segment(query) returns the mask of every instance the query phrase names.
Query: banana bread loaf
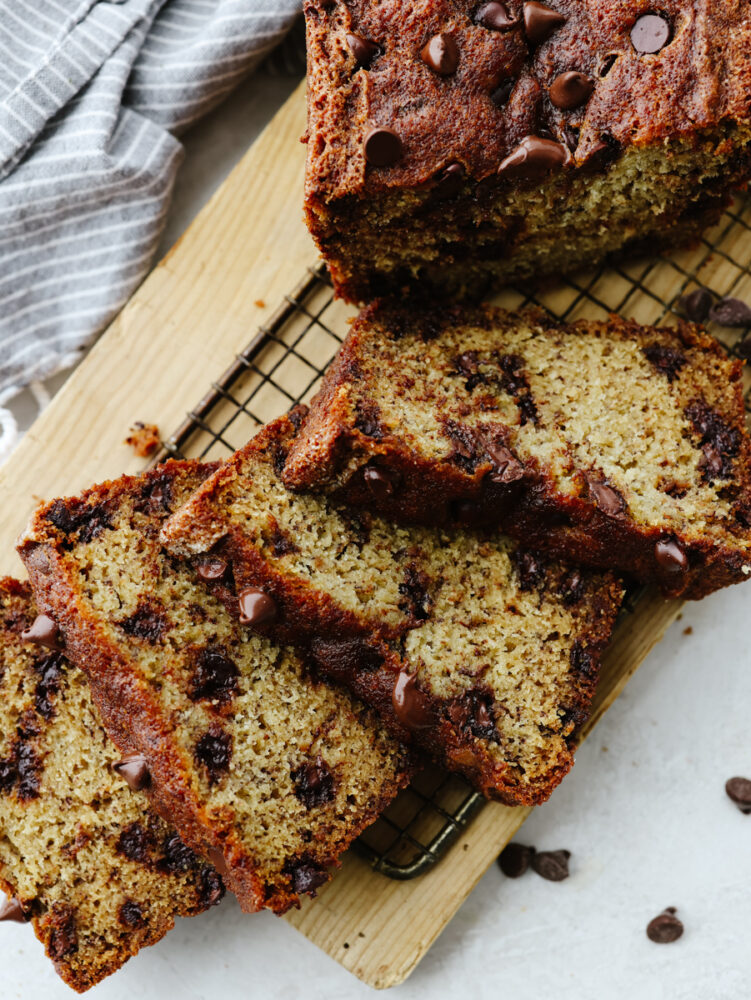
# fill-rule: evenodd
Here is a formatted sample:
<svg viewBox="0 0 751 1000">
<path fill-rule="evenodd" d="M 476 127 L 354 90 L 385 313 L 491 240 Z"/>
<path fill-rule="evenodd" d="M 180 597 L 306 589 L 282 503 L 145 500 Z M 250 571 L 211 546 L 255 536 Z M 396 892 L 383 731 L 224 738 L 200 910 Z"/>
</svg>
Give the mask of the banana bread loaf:
<svg viewBox="0 0 751 1000">
<path fill-rule="evenodd" d="M 208 470 L 193 463 L 169 463 L 139 478 L 127 477 L 92 488 L 80 497 L 42 504 L 19 545 L 41 609 L 58 623 L 69 656 L 86 672 L 104 721 L 116 744 L 125 743 L 142 755 L 151 780 L 150 795 L 162 814 L 169 816 L 188 845 L 212 861 L 248 912 L 268 907 L 280 913 L 329 879 L 327 869 L 408 780 L 410 765 L 406 750 L 387 734 L 373 713 L 343 691 L 312 679 L 304 660 L 239 626 L 201 586 L 190 569 L 167 556 L 159 542 L 159 528 L 166 517 L 202 482 Z M 210 563 L 198 572 L 211 576 Z"/>
<path fill-rule="evenodd" d="M 749 179 L 751 164 L 751 7 L 735 0 L 698 4 L 684 0 L 665 0 L 655 7 L 640 0 L 552 0 L 545 2 L 458 0 L 424 0 L 406 5 L 398 0 L 305 0 L 308 47 L 308 98 L 306 218 L 340 295 L 356 302 L 421 287 L 432 295 L 476 295 L 488 285 L 588 269 L 609 256 L 685 244 L 718 218 L 732 188 Z"/>
<path fill-rule="evenodd" d="M 416 311 L 375 305 L 362 312 L 331 368 L 289 455 L 283 477 L 289 487 L 329 491 L 336 498 L 401 520 L 440 523 L 466 520 L 495 524 L 528 545 L 578 563 L 611 568 L 659 583 L 664 593 L 697 599 L 717 588 L 746 579 L 751 569 L 751 444 L 745 427 L 741 362 L 728 358 L 717 342 L 689 323 L 670 329 L 647 328 L 621 319 L 561 326 L 540 311 L 514 315 L 487 308 Z"/>
<path fill-rule="evenodd" d="M 0 908 L 0 920 L 29 921 L 65 983 L 81 993 L 120 967 L 141 948 L 155 943 L 172 928 L 175 916 L 195 915 L 218 902 L 225 891 L 216 871 L 185 846 L 175 831 L 151 810 L 144 791 L 131 790 L 117 767 L 122 757 L 106 736 L 83 674 L 66 660 L 59 648 L 54 622 L 37 617 L 28 586 L 10 578 L 0 580 L 0 884 L 9 898 Z M 30 633 L 36 642 L 23 638 Z"/>
<path fill-rule="evenodd" d="M 608 574 L 580 572 L 546 560 L 499 537 L 396 527 L 371 515 L 334 507 L 325 497 L 292 495 L 281 483 L 280 473 L 301 412 L 269 425 L 200 488 L 192 499 L 166 523 L 162 537 L 167 548 L 200 568 L 207 559 L 219 560 L 213 587 L 232 612 L 259 629 L 308 651 L 325 675 L 345 681 L 357 695 L 377 708 L 398 736 L 414 741 L 451 769 L 462 772 L 486 794 L 508 803 L 534 804 L 544 800 L 571 766 L 578 725 L 586 718 L 597 678 L 600 651 L 608 640 L 621 596 L 621 586 Z"/>
</svg>

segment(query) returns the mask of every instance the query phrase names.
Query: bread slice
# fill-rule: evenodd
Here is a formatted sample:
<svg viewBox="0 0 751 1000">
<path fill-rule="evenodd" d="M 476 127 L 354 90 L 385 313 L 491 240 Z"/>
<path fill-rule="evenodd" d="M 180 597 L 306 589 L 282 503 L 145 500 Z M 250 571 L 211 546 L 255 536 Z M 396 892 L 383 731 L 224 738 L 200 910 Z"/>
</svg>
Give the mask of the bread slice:
<svg viewBox="0 0 751 1000">
<path fill-rule="evenodd" d="M 438 311 L 391 308 L 377 304 L 362 312 L 334 361 L 287 460 L 283 478 L 291 488 L 327 491 L 337 499 L 408 522 L 495 524 L 524 543 L 559 558 L 615 570 L 658 583 L 665 594 L 697 599 L 720 587 L 745 580 L 751 571 L 751 444 L 746 430 L 742 391 L 742 363 L 729 357 L 701 328 L 684 323 L 669 329 L 644 327 L 620 318 L 562 326 L 540 311 L 516 315 L 489 308 Z"/>
<path fill-rule="evenodd" d="M 175 917 L 198 914 L 219 901 L 225 891 L 218 873 L 183 844 L 176 832 L 151 810 L 145 792 L 132 790 L 114 767 L 122 758 L 105 733 L 83 674 L 55 649 L 24 640 L 23 633 L 35 623 L 36 611 L 28 586 L 10 578 L 0 579 L 0 886 L 10 897 L 0 909 L 0 919 L 29 920 L 64 982 L 81 993 L 118 969 L 141 948 L 153 944 L 173 927 Z M 54 628 L 41 638 L 54 646 Z"/>
<path fill-rule="evenodd" d="M 168 549 L 200 566 L 208 558 L 218 558 L 227 571 L 213 586 L 231 611 L 278 638 L 308 649 L 326 675 L 345 681 L 358 696 L 375 706 L 400 737 L 413 740 L 448 767 L 463 773 L 488 795 L 508 803 L 534 804 L 544 800 L 571 766 L 577 727 L 587 716 L 596 681 L 600 651 L 608 640 L 621 597 L 621 587 L 609 574 L 587 573 L 548 562 L 500 537 L 396 527 L 371 515 L 337 508 L 322 496 L 296 496 L 284 488 L 280 476 L 300 412 L 268 426 L 199 489 L 193 498 L 166 523 L 162 536 Z"/>
<path fill-rule="evenodd" d="M 19 546 L 41 608 L 58 623 L 69 656 L 86 672 L 105 723 L 117 744 L 127 743 L 144 756 L 151 778 L 151 796 L 191 848 L 210 858 L 248 912 L 267 907 L 280 913 L 329 879 L 327 869 L 409 779 L 408 752 L 387 734 L 373 713 L 344 692 L 315 681 L 302 658 L 246 631 L 229 617 L 220 603 L 203 590 L 190 568 L 171 559 L 161 548 L 158 529 L 171 510 L 182 504 L 210 470 L 195 463 L 170 463 L 139 478 L 127 477 L 89 489 L 81 497 L 47 503 L 37 510 Z"/>
</svg>

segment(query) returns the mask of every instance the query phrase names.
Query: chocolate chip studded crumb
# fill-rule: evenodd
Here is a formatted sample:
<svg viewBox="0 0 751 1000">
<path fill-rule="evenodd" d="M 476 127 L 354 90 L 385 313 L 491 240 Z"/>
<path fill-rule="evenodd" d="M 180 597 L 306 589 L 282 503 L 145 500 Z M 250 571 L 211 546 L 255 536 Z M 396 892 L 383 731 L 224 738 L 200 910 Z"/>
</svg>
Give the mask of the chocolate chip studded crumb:
<svg viewBox="0 0 751 1000">
<path fill-rule="evenodd" d="M 668 907 L 660 914 L 651 920 L 647 926 L 646 933 L 650 940 L 660 944 L 671 943 L 679 939 L 685 930 L 683 924 L 676 914 L 676 907 Z"/>
<path fill-rule="evenodd" d="M 726 793 L 731 800 L 736 804 L 741 812 L 745 814 L 751 814 L 751 780 L 744 777 L 735 777 L 728 779 L 725 786 Z"/>
<path fill-rule="evenodd" d="M 505 847 L 498 859 L 498 864 L 503 874 L 510 878 L 517 878 L 526 873 L 536 852 L 534 847 L 523 845 L 519 843 L 513 842 Z"/>
<path fill-rule="evenodd" d="M 140 421 L 136 421 L 130 431 L 130 435 L 125 439 L 125 444 L 130 446 L 138 457 L 147 458 L 154 454 L 158 448 L 161 440 L 158 426 L 154 424 L 148 424 Z"/>
<path fill-rule="evenodd" d="M 569 860 L 572 854 L 567 850 L 555 850 L 557 851 L 536 852 L 530 862 L 532 869 L 543 878 L 550 881 L 562 881 L 569 877 Z"/>
</svg>

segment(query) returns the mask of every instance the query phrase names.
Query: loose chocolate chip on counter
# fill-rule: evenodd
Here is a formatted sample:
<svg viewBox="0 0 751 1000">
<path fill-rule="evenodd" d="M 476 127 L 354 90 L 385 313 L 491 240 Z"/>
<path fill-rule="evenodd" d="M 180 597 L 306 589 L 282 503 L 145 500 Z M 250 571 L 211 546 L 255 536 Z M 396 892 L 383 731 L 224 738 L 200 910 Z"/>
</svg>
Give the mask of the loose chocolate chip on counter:
<svg viewBox="0 0 751 1000">
<path fill-rule="evenodd" d="M 566 22 L 567 18 L 562 14 L 541 3 L 531 0 L 523 5 L 523 14 L 526 38 L 533 44 L 538 45 L 545 41 L 549 36 Z"/>
<path fill-rule="evenodd" d="M 434 723 L 428 699 L 416 686 L 416 675 L 400 671 L 392 693 L 392 704 L 398 721 L 408 729 L 413 730 L 428 728 Z"/>
<path fill-rule="evenodd" d="M 698 288 L 680 297 L 678 301 L 678 307 L 686 318 L 693 322 L 702 323 L 707 319 L 713 304 L 713 298 L 711 294 L 708 290 L 702 288 Z"/>
<path fill-rule="evenodd" d="M 459 60 L 459 49 L 454 39 L 446 33 L 439 33 L 431 38 L 421 51 L 420 56 L 423 62 L 438 75 L 445 76 L 451 75 L 456 71 Z"/>
<path fill-rule="evenodd" d="M 383 501 L 393 496 L 400 479 L 399 475 L 392 470 L 374 465 L 367 465 L 363 470 L 363 479 L 370 492 L 376 500 Z"/>
<path fill-rule="evenodd" d="M 682 936 L 684 929 L 682 922 L 676 916 L 676 908 L 668 907 L 660 914 L 651 920 L 647 926 L 646 931 L 648 938 L 655 943 L 672 943 Z"/>
<path fill-rule="evenodd" d="M 436 179 L 436 185 L 433 191 L 433 197 L 440 200 L 451 198 L 458 194 L 462 187 L 465 179 L 466 171 L 462 164 L 456 162 L 450 164 L 442 171 L 438 175 Z"/>
<path fill-rule="evenodd" d="M 688 566 L 688 560 L 684 549 L 677 540 L 670 538 L 659 539 L 655 546 L 655 557 L 659 567 L 666 573 L 672 576 L 679 576 L 686 573 Z"/>
<path fill-rule="evenodd" d="M 709 311 L 709 319 L 723 326 L 747 328 L 751 326 L 751 308 L 744 302 L 736 298 L 726 297 L 715 304 Z"/>
<path fill-rule="evenodd" d="M 490 30 L 507 31 L 517 27 L 518 19 L 511 14 L 506 4 L 499 2 L 490 2 L 481 5 L 474 14 L 474 22 Z"/>
<path fill-rule="evenodd" d="M 602 481 L 588 478 L 587 483 L 590 497 L 602 513 L 610 517 L 614 517 L 623 512 L 625 505 L 623 498 L 615 488 Z"/>
<path fill-rule="evenodd" d="M 198 577 L 205 581 L 214 581 L 222 579 L 226 574 L 228 567 L 228 561 L 218 556 L 207 555 L 199 558 L 195 565 L 195 570 Z"/>
<path fill-rule="evenodd" d="M 726 782 L 725 789 L 728 796 L 738 807 L 743 814 L 751 814 L 751 780 L 743 777 L 733 777 Z"/>
<path fill-rule="evenodd" d="M 44 614 L 39 614 L 30 627 L 22 631 L 21 637 L 24 641 L 40 645 L 55 651 L 60 651 L 64 648 L 60 638 L 58 625 L 53 619 Z"/>
<path fill-rule="evenodd" d="M 272 622 L 278 617 L 278 606 L 272 597 L 260 588 L 250 587 L 242 591 L 238 598 L 240 613 L 239 622 L 245 625 L 256 626 Z"/>
<path fill-rule="evenodd" d="M 664 16 L 656 14 L 647 14 L 637 18 L 630 35 L 632 44 L 635 50 L 642 54 L 652 54 L 658 52 L 671 40 L 671 26 Z"/>
<path fill-rule="evenodd" d="M 567 850 L 555 850 L 557 851 L 536 852 L 530 862 L 532 869 L 543 878 L 552 881 L 562 881 L 569 877 L 569 860 L 571 853 Z"/>
<path fill-rule="evenodd" d="M 571 155 L 566 146 L 554 140 L 542 138 L 538 136 L 531 135 L 525 137 L 520 143 L 501 163 L 498 169 L 499 175 L 536 177 L 545 173 L 561 168 L 571 161 Z"/>
<path fill-rule="evenodd" d="M 151 779 L 147 761 L 143 754 L 130 754 L 112 766 L 114 771 L 123 778 L 132 790 L 139 791 L 149 787 Z"/>
<path fill-rule="evenodd" d="M 310 761 L 302 764 L 290 772 L 295 786 L 295 795 L 307 810 L 321 806 L 333 800 L 335 796 L 335 784 L 333 775 L 327 765 L 319 754 L 314 761 Z"/>
<path fill-rule="evenodd" d="M 367 134 L 364 141 L 364 151 L 367 162 L 376 167 L 386 167 L 391 166 L 400 160 L 403 154 L 403 148 L 401 140 L 397 134 L 389 128 L 379 127 L 374 127 Z"/>
<path fill-rule="evenodd" d="M 736 352 L 740 358 L 747 360 L 751 360 L 751 335 L 746 335 L 736 346 Z"/>
<path fill-rule="evenodd" d="M 514 842 L 507 845 L 503 850 L 498 858 L 498 864 L 503 874 L 510 878 L 517 878 L 526 873 L 535 854 L 535 848 Z"/>
<path fill-rule="evenodd" d="M 0 922 L 11 922 L 26 923 L 28 919 L 19 900 L 10 896 L 0 904 Z"/>
<path fill-rule="evenodd" d="M 496 107 L 501 108 L 505 107 L 515 86 L 516 80 L 512 78 L 503 81 L 491 92 L 490 97 Z"/>
<path fill-rule="evenodd" d="M 572 110 L 586 103 L 594 89 L 594 82 L 584 74 L 576 71 L 570 71 L 559 74 L 553 81 L 549 89 L 549 96 L 552 104 L 556 107 L 563 110 Z"/>
<path fill-rule="evenodd" d="M 525 471 L 524 465 L 518 460 L 511 450 L 501 444 L 486 444 L 486 449 L 494 465 L 494 470 L 489 473 L 489 479 L 493 482 L 506 485 L 518 481 L 523 478 Z"/>
<path fill-rule="evenodd" d="M 381 50 L 377 44 L 354 33 L 349 33 L 346 37 L 346 41 L 349 48 L 358 65 L 363 68 L 369 68 L 375 57 L 380 54 Z"/>
</svg>

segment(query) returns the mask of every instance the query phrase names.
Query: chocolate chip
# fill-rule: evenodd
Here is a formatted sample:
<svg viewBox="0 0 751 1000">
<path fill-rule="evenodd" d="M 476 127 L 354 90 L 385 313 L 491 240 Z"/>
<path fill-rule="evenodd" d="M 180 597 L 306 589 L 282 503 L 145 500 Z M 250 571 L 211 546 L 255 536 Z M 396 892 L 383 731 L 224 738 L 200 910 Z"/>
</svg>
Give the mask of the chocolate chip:
<svg viewBox="0 0 751 1000">
<path fill-rule="evenodd" d="M 221 901 L 225 894 L 225 887 L 221 877 L 213 868 L 206 867 L 201 870 L 201 884 L 200 901 L 203 906 L 207 908 L 217 905 Z"/>
<path fill-rule="evenodd" d="M 309 857 L 287 861 L 283 869 L 284 873 L 290 875 L 293 889 L 297 894 L 308 894 L 315 897 L 315 890 L 328 881 L 328 872 Z"/>
<path fill-rule="evenodd" d="M 14 789 L 20 801 L 29 801 L 38 797 L 41 781 L 42 765 L 33 746 L 25 738 L 30 734 L 25 734 L 13 744 L 10 754 L 7 758 L 0 760 L 0 793 L 10 794 Z"/>
<path fill-rule="evenodd" d="M 421 51 L 420 56 L 423 62 L 438 75 L 445 76 L 451 75 L 456 71 L 459 60 L 459 51 L 455 40 L 449 35 L 445 33 L 439 33 L 431 38 Z"/>
<path fill-rule="evenodd" d="M 349 48 L 358 65 L 363 68 L 369 68 L 374 58 L 382 52 L 379 45 L 354 33 L 348 33 L 346 37 L 346 41 Z"/>
<path fill-rule="evenodd" d="M 432 603 L 429 593 L 430 582 L 428 577 L 415 566 L 409 565 L 406 570 L 403 582 L 399 584 L 399 592 L 404 599 L 399 602 L 399 609 L 408 613 L 415 621 L 425 621 L 429 616 L 432 607 Z"/>
<path fill-rule="evenodd" d="M 532 869 L 543 878 L 550 881 L 561 881 L 569 877 L 569 860 L 571 853 L 567 850 L 555 850 L 557 851 L 536 852 L 530 861 Z"/>
<path fill-rule="evenodd" d="M 191 679 L 190 698 L 195 701 L 203 699 L 216 700 L 223 703 L 229 702 L 239 691 L 239 670 L 236 664 L 226 655 L 226 651 L 220 647 L 208 647 L 199 651 L 195 670 Z"/>
<path fill-rule="evenodd" d="M 563 110 L 572 110 L 587 102 L 594 89 L 594 82 L 584 74 L 576 71 L 569 71 L 560 74 L 554 79 L 549 89 L 549 96 L 552 104 L 556 107 Z"/>
<path fill-rule="evenodd" d="M 28 919 L 19 900 L 13 897 L 9 897 L 0 904 L 0 922 L 6 921 L 10 922 L 27 923 Z"/>
<path fill-rule="evenodd" d="M 388 128 L 374 127 L 366 135 L 364 143 L 364 151 L 367 162 L 376 167 L 386 167 L 391 166 L 399 161 L 404 153 L 401 140 L 395 132 Z"/>
<path fill-rule="evenodd" d="M 174 833 L 165 838 L 162 847 L 163 856 L 158 867 L 172 875 L 183 873 L 191 869 L 196 863 L 197 859 L 195 853 L 183 843 L 178 834 Z"/>
<path fill-rule="evenodd" d="M 658 52 L 669 42 L 671 35 L 671 25 L 663 16 L 656 14 L 646 14 L 637 19 L 630 33 L 631 41 L 635 50 L 642 54 L 652 54 Z"/>
<path fill-rule="evenodd" d="M 587 482 L 590 498 L 606 516 L 614 517 L 622 513 L 625 508 L 625 503 L 622 496 L 615 488 L 603 481 L 587 477 Z"/>
<path fill-rule="evenodd" d="M 490 97 L 494 104 L 500 109 L 505 107 L 515 86 L 516 80 L 512 78 L 503 81 L 491 92 Z"/>
<path fill-rule="evenodd" d="M 699 466 L 703 471 L 705 480 L 710 481 L 716 478 L 731 478 L 733 471 L 733 460 L 739 453 L 742 439 L 739 431 L 733 427 L 715 410 L 703 400 L 698 399 L 691 402 L 684 412 L 700 439 L 699 445 L 704 455 Z"/>
<path fill-rule="evenodd" d="M 131 861 L 145 863 L 149 858 L 149 854 L 154 846 L 151 834 L 137 822 L 133 822 L 121 832 L 116 845 L 116 850 Z"/>
<path fill-rule="evenodd" d="M 140 791 L 150 786 L 151 779 L 147 761 L 143 754 L 131 754 L 113 765 L 113 770 L 124 779 L 130 788 L 135 791 Z"/>
<path fill-rule="evenodd" d="M 518 481 L 524 477 L 525 471 L 524 465 L 519 461 L 510 449 L 501 444 L 492 444 L 486 444 L 486 449 L 494 464 L 494 470 L 488 474 L 488 478 L 495 483 L 506 485 Z"/>
<path fill-rule="evenodd" d="M 145 641 L 151 644 L 156 644 L 168 628 L 169 624 L 163 612 L 148 605 L 138 606 L 133 614 L 117 623 L 125 634 Z"/>
<path fill-rule="evenodd" d="M 291 774 L 295 787 L 295 795 L 307 810 L 315 807 L 319 807 L 333 800 L 335 796 L 335 784 L 333 775 L 320 755 L 313 761 L 306 762 L 292 770 Z"/>
<path fill-rule="evenodd" d="M 680 297 L 678 301 L 678 307 L 685 317 L 693 322 L 700 323 L 704 322 L 708 316 L 713 304 L 713 297 L 708 290 L 701 288 L 697 289 Z"/>
<path fill-rule="evenodd" d="M 146 923 L 140 904 L 133 900 L 127 900 L 119 907 L 118 917 L 119 921 L 124 925 L 133 929 L 139 929 L 144 927 Z"/>
<path fill-rule="evenodd" d="M 50 653 L 34 663 L 34 670 L 40 677 L 35 690 L 35 708 L 39 715 L 48 720 L 52 718 L 54 713 L 54 696 L 59 692 L 67 662 L 61 653 Z"/>
<path fill-rule="evenodd" d="M 456 162 L 448 165 L 438 176 L 436 180 L 436 185 L 433 191 L 433 198 L 440 200 L 448 199 L 454 197 L 462 188 L 466 174 L 465 167 L 461 164 Z"/>
<path fill-rule="evenodd" d="M 30 627 L 22 631 L 21 636 L 22 640 L 28 642 L 43 646 L 55 651 L 61 651 L 63 647 L 60 637 L 58 625 L 52 618 L 44 614 L 39 614 Z"/>
<path fill-rule="evenodd" d="M 229 873 L 229 869 L 225 855 L 221 849 L 215 846 L 207 848 L 206 855 L 211 862 L 215 869 L 221 876 L 226 877 Z"/>
<path fill-rule="evenodd" d="M 214 581 L 222 579 L 227 572 L 228 566 L 227 560 L 218 556 L 205 555 L 199 558 L 195 565 L 195 570 L 198 577 L 205 581 Z"/>
<path fill-rule="evenodd" d="M 501 737 L 496 728 L 492 694 L 489 690 L 476 689 L 467 692 L 459 698 L 453 700 L 447 709 L 448 716 L 455 725 L 476 738 L 499 742 Z"/>
<path fill-rule="evenodd" d="M 498 169 L 498 175 L 530 177 L 536 177 L 551 171 L 560 169 L 571 161 L 571 155 L 568 149 L 559 142 L 532 135 L 528 135 L 521 142 L 501 163 Z"/>
<path fill-rule="evenodd" d="M 739 357 L 745 360 L 751 360 L 751 335 L 746 335 L 736 346 L 736 352 Z"/>
<path fill-rule="evenodd" d="M 197 743 L 195 749 L 196 760 L 207 768 L 210 785 L 219 781 L 224 773 L 228 771 L 232 754 L 232 738 L 228 733 L 220 731 L 212 731 L 203 735 Z"/>
<path fill-rule="evenodd" d="M 642 350 L 648 361 L 672 383 L 681 369 L 686 365 L 688 360 L 684 354 L 678 350 L 661 344 L 646 345 Z"/>
<path fill-rule="evenodd" d="M 431 727 L 434 721 L 428 698 L 416 687 L 416 675 L 407 673 L 402 670 L 397 677 L 392 694 L 392 703 L 395 714 L 399 722 L 409 730 L 417 730 Z"/>
<path fill-rule="evenodd" d="M 576 672 L 586 677 L 591 678 L 595 676 L 597 672 L 597 662 L 595 658 L 584 646 L 580 640 L 576 640 L 571 649 L 569 657 L 571 668 Z"/>
<path fill-rule="evenodd" d="M 562 598 L 565 607 L 570 607 L 578 603 L 583 597 L 585 588 L 584 581 L 581 572 L 577 569 L 573 569 L 565 577 L 560 586 L 559 593 Z"/>
<path fill-rule="evenodd" d="M 78 941 L 74 909 L 70 905 L 55 903 L 47 919 L 47 923 L 52 929 L 47 941 L 47 951 L 50 958 L 57 961 L 78 950 Z"/>
<path fill-rule="evenodd" d="M 359 400 L 356 405 L 356 411 L 354 427 L 366 436 L 375 439 L 381 439 L 385 436 L 386 431 L 381 422 L 381 413 L 380 409 L 376 403 L 370 400 Z"/>
<path fill-rule="evenodd" d="M 725 789 L 728 796 L 738 807 L 743 814 L 751 814 L 751 780 L 743 777 L 733 777 L 726 782 Z"/>
<path fill-rule="evenodd" d="M 378 501 L 383 501 L 393 496 L 400 479 L 399 475 L 394 471 L 383 467 L 372 465 L 366 465 L 363 470 L 363 479 L 371 495 Z"/>
<path fill-rule="evenodd" d="M 537 45 L 543 42 L 555 31 L 566 23 L 567 18 L 562 14 L 541 3 L 532 1 L 524 3 L 523 13 L 526 38 L 533 44 Z"/>
<path fill-rule="evenodd" d="M 648 938 L 655 943 L 672 943 L 682 936 L 684 929 L 682 922 L 676 916 L 676 908 L 668 907 L 665 911 L 651 920 L 647 926 L 646 931 Z"/>
<path fill-rule="evenodd" d="M 475 11 L 474 18 L 475 23 L 490 30 L 507 31 L 517 26 L 519 20 L 511 14 L 506 4 L 499 2 L 490 2 L 482 5 Z"/>
<path fill-rule="evenodd" d="M 253 627 L 275 621 L 278 616 L 278 606 L 272 597 L 260 588 L 250 587 L 242 591 L 238 598 L 240 614 L 239 620 L 241 624 L 248 625 Z"/>
<path fill-rule="evenodd" d="M 684 549 L 676 539 L 666 538 L 658 541 L 655 546 L 655 558 L 660 569 L 671 576 L 680 576 L 686 573 L 688 569 L 688 560 Z"/>
<path fill-rule="evenodd" d="M 498 863 L 501 870 L 507 877 L 515 879 L 526 873 L 535 854 L 535 848 L 514 842 L 507 845 L 503 850 L 498 858 Z"/>
<path fill-rule="evenodd" d="M 511 560 L 516 570 L 521 591 L 527 591 L 535 589 L 544 584 L 546 573 L 545 563 L 536 553 L 517 548 L 511 554 Z"/>
<path fill-rule="evenodd" d="M 52 505 L 46 515 L 47 520 L 62 533 L 67 536 L 75 536 L 78 541 L 83 544 L 89 543 L 104 530 L 113 527 L 109 510 L 105 504 L 89 505 L 77 500 L 57 500 Z"/>
<path fill-rule="evenodd" d="M 737 327 L 746 328 L 751 327 L 751 308 L 744 302 L 736 298 L 727 297 L 722 299 L 709 310 L 709 318 L 718 324 L 728 327 Z"/>
</svg>

